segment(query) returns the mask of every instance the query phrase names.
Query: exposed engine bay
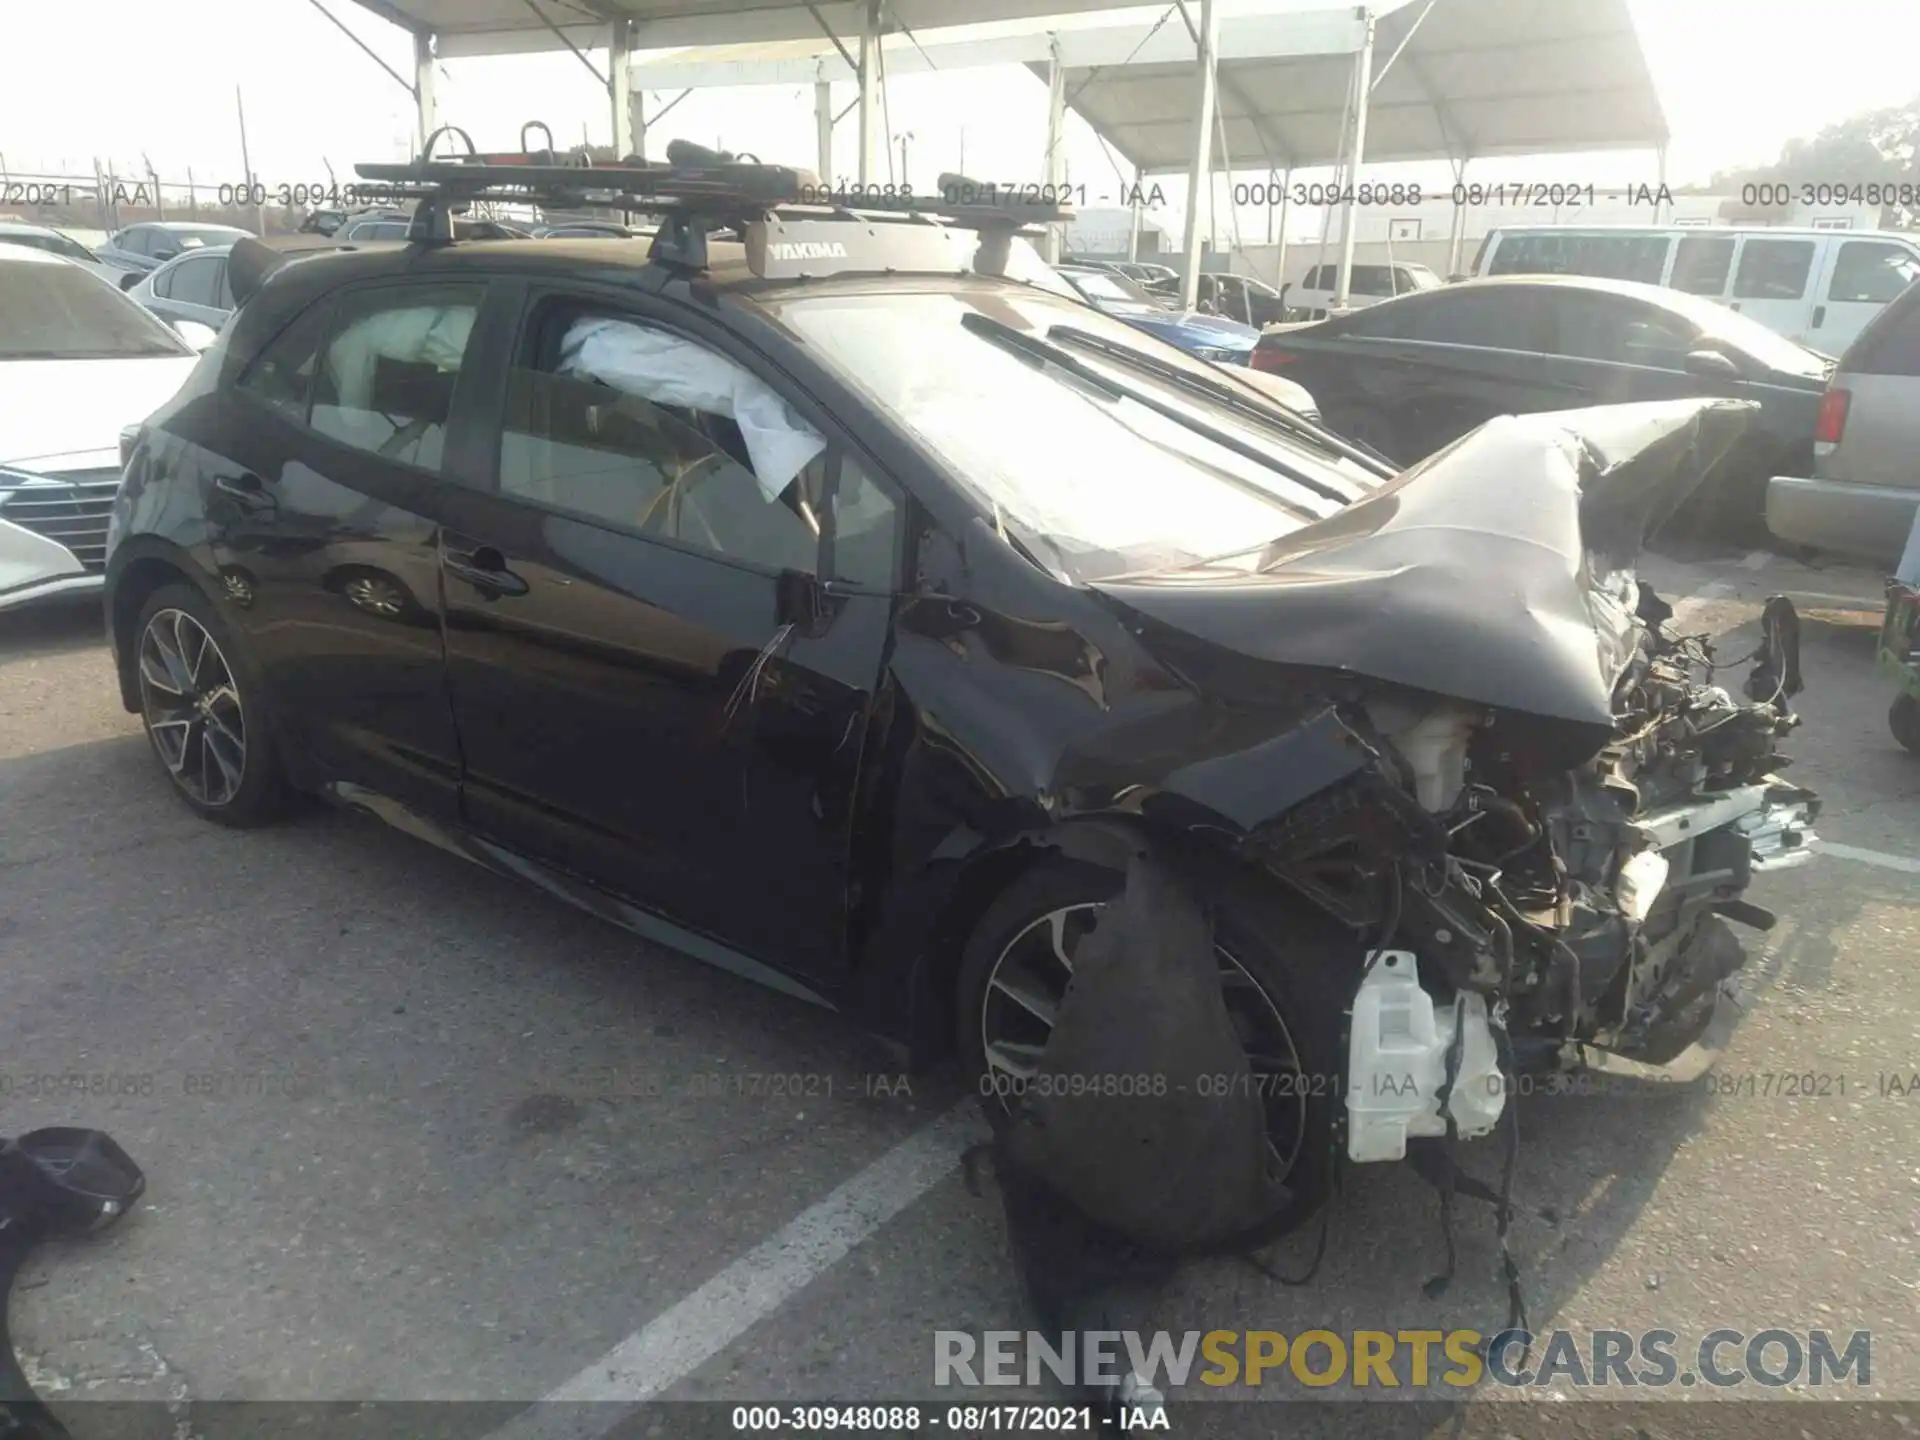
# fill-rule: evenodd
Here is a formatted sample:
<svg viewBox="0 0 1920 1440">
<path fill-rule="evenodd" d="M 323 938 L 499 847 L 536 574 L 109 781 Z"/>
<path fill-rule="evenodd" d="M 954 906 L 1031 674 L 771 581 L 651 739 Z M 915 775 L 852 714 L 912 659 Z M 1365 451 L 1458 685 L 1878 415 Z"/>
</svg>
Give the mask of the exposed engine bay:
<svg viewBox="0 0 1920 1440">
<path fill-rule="evenodd" d="M 1450 1094 L 1450 1117 L 1463 1137 L 1493 1129 L 1510 1074 L 1575 1070 L 1601 1051 L 1652 1067 L 1670 1063 L 1708 1030 L 1720 985 L 1746 958 L 1725 922 L 1769 929 L 1774 917 L 1741 897 L 1756 872 L 1798 865 L 1811 858 L 1817 797 L 1780 779 L 1779 741 L 1800 723 L 1788 700 L 1800 687 L 1796 621 L 1789 601 L 1769 602 L 1764 638 L 1742 698 L 1715 681 L 1722 666 L 1705 638 L 1674 633 L 1671 609 L 1623 573 L 1609 579 L 1616 598 L 1635 597 L 1610 637 L 1626 656 L 1614 691 L 1615 735 L 1591 760 L 1569 769 L 1533 758 L 1510 717 L 1449 702 L 1412 715 L 1402 702 L 1363 703 L 1379 764 L 1295 810 L 1277 830 L 1267 861 L 1276 873 L 1355 925 L 1378 927 L 1380 938 L 1356 1002 L 1346 1088 L 1351 1159 L 1401 1159 L 1407 1137 L 1448 1133 L 1437 1096 Z"/>
</svg>

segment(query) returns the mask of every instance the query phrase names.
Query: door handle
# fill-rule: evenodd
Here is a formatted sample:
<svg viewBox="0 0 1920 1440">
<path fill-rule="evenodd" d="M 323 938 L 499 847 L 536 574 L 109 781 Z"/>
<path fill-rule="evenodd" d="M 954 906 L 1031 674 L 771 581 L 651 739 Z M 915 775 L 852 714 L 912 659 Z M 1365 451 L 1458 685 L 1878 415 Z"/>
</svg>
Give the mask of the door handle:
<svg viewBox="0 0 1920 1440">
<path fill-rule="evenodd" d="M 213 481 L 214 488 L 249 508 L 263 508 L 270 507 L 277 503 L 259 476 L 251 472 L 242 472 L 231 475 L 217 475 Z"/>
<path fill-rule="evenodd" d="M 507 568 L 504 555 L 494 546 L 480 546 L 469 552 L 446 552 L 442 562 L 444 570 L 472 585 L 488 598 L 526 595 L 530 588 L 524 578 Z"/>
<path fill-rule="evenodd" d="M 1814 308 L 1812 316 L 1812 328 L 1818 328 L 1822 325 L 1826 311 L 1826 307 L 1823 303 Z"/>
</svg>

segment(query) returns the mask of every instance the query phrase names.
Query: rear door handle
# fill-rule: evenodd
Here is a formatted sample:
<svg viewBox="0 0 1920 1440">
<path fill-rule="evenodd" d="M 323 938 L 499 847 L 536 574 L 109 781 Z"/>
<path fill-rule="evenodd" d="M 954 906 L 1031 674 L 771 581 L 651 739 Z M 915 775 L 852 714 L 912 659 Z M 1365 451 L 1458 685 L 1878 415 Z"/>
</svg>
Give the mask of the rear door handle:
<svg viewBox="0 0 1920 1440">
<path fill-rule="evenodd" d="M 448 550 L 443 557 L 443 570 L 472 585 L 488 598 L 526 595 L 530 588 L 524 578 L 507 568 L 505 556 L 496 547 L 483 545 L 466 552 Z"/>
</svg>

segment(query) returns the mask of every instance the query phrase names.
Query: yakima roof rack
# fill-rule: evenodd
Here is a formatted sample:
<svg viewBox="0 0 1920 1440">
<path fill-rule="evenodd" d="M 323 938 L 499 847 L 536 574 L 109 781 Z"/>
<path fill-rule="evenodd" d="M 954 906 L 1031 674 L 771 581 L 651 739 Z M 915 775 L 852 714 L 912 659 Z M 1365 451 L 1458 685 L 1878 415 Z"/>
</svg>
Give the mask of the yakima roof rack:
<svg viewBox="0 0 1920 1440">
<path fill-rule="evenodd" d="M 511 159 L 474 152 L 469 139 L 469 154 L 397 164 L 362 164 L 356 172 L 391 198 L 417 201 L 407 239 L 413 243 L 444 244 L 453 238 L 452 213 L 477 201 L 515 202 L 562 209 L 603 208 L 654 215 L 660 223 L 649 256 L 656 262 L 693 272 L 708 267 L 707 235 L 730 230 L 746 242 L 750 269 L 757 275 L 795 278 L 857 269 L 963 271 L 1005 274 L 1013 236 L 1039 233 L 1035 227 L 1071 219 L 1070 207 L 1015 195 L 959 175 L 941 175 L 938 195 L 850 192 L 823 185 L 811 172 L 672 141 L 665 164 L 629 159 L 622 164 L 560 163 L 551 148 Z M 959 255 L 953 231 L 977 234 Z"/>
</svg>

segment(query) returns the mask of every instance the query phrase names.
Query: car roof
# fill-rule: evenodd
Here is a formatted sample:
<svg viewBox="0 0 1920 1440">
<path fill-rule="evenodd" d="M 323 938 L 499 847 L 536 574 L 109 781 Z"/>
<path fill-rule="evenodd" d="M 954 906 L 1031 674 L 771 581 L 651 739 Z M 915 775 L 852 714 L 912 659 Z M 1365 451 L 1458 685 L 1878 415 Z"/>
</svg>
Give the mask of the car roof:
<svg viewBox="0 0 1920 1440">
<path fill-rule="evenodd" d="M 428 245 L 399 241 L 355 241 L 291 252 L 288 263 L 274 270 L 275 290 L 287 295 L 392 275 L 443 277 L 485 273 L 562 274 L 579 280 L 621 284 L 659 273 L 649 255 L 655 237 L 643 234 L 629 238 L 612 236 L 506 239 L 464 239 Z M 947 271 L 859 271 L 809 278 L 761 278 L 750 268 L 743 242 L 713 238 L 708 241 L 708 266 L 698 274 L 702 288 L 759 292 L 827 289 L 906 292 L 943 287 L 958 279 L 1030 290 L 1036 287 L 1018 280 Z"/>
<path fill-rule="evenodd" d="M 53 227 L 15 220 L 0 219 L 0 234 L 48 236 L 67 238 L 64 233 Z"/>
<path fill-rule="evenodd" d="M 1413 292 L 1418 295 L 1432 296 L 1506 287 L 1572 290 L 1611 294 L 1644 300 L 1670 308 L 1680 308 L 1674 298 L 1675 292 L 1669 288 L 1645 283 L 1600 277 L 1555 274 L 1515 275 L 1476 277 L 1458 281 L 1436 290 Z"/>
<path fill-rule="evenodd" d="M 229 244 L 203 245 L 186 250 L 162 263 L 157 269 L 171 268 L 185 261 L 210 255 L 224 255 L 231 251 L 233 245 Z"/>
<path fill-rule="evenodd" d="M 18 264 L 71 265 L 78 263 L 68 258 L 35 248 L 9 245 L 0 247 L 0 263 Z"/>
<path fill-rule="evenodd" d="M 249 234 L 243 228 L 211 222 L 166 221 L 139 222 L 125 228 L 153 228 L 171 231 L 192 230 L 196 231 L 213 230 L 231 232 L 237 236 Z"/>
<path fill-rule="evenodd" d="M 1920 246 L 1920 236 L 1914 232 L 1882 229 L 1835 229 L 1817 226 L 1753 225 L 1620 225 L 1598 224 L 1588 225 L 1515 224 L 1494 226 L 1487 235 L 1542 234 L 1650 236 L 1698 235 L 1731 237 L 1741 235 L 1804 237 L 1837 235 L 1849 239 L 1863 238 L 1897 240 Z"/>
</svg>

